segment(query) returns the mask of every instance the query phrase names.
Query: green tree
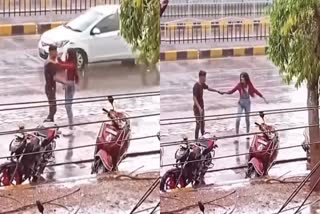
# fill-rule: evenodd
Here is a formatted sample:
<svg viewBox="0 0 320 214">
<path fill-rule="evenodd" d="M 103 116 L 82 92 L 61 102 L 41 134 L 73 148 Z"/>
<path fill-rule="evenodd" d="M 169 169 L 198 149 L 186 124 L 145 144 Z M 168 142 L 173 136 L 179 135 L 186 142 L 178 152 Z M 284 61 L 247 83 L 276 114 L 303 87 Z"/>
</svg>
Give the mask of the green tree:
<svg viewBox="0 0 320 214">
<path fill-rule="evenodd" d="M 137 56 L 138 62 L 142 63 L 148 66 L 150 70 L 156 69 L 156 65 L 159 61 L 160 53 L 160 0 L 121 0 L 121 11 L 120 15 L 121 25 L 121 33 L 125 40 L 130 44 L 131 44 L 134 52 Z"/>
<path fill-rule="evenodd" d="M 279 67 L 281 76 L 286 83 L 294 81 L 297 88 L 306 82 L 308 91 L 307 107 L 315 107 L 308 111 L 308 121 L 309 125 L 314 125 L 319 124 L 319 115 L 318 108 L 319 104 L 318 97 L 318 83 L 320 72 L 320 0 L 274 0 L 270 10 L 271 30 L 268 45 L 269 43 L 268 53 L 269 57 L 275 65 Z M 311 144 L 311 168 L 320 160 L 320 149 L 319 144 Z M 319 141 L 319 129 L 317 125 L 309 128 L 310 143 L 315 143 Z M 311 185 L 314 185 L 317 179 L 320 175 L 320 169 L 311 180 Z M 318 186 L 317 190 L 320 190 L 320 186 Z"/>
</svg>

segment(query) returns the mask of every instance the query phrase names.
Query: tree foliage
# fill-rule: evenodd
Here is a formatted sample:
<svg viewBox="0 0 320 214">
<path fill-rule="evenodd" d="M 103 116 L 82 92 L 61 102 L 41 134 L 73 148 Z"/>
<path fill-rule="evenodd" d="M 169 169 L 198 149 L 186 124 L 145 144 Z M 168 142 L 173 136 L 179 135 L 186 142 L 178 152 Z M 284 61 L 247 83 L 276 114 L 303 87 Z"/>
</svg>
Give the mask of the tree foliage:
<svg viewBox="0 0 320 214">
<path fill-rule="evenodd" d="M 273 5 L 270 11 L 271 26 L 271 30 L 268 43 L 269 47 L 268 51 L 269 57 L 280 69 L 280 73 L 285 81 L 289 83 L 295 79 L 296 87 L 298 87 L 305 81 L 312 85 L 318 84 L 318 82 L 320 71 L 320 35 L 319 31 L 320 23 L 319 0 L 274 0 Z"/>
<path fill-rule="evenodd" d="M 132 45 L 133 50 L 138 56 L 138 61 L 150 67 L 154 67 L 159 60 L 160 54 L 160 4 L 159 0 L 121 0 L 121 11 L 120 15 L 121 25 L 121 33 L 124 38 L 128 43 Z"/>
<path fill-rule="evenodd" d="M 295 81 L 296 87 L 300 87 L 303 82 L 307 82 L 308 95 L 307 100 L 307 107 L 313 107 L 308 110 L 308 122 L 310 126 L 308 135 L 309 134 L 311 146 L 311 167 L 314 167 L 320 160 L 320 147 L 317 143 L 319 140 L 319 112 L 318 107 L 319 105 L 318 94 L 319 96 L 318 87 L 320 68 L 320 0 L 274 0 L 270 13 L 271 25 L 271 31 L 269 37 L 269 47 L 268 51 L 269 57 L 280 69 L 280 73 L 285 81 L 288 83 Z M 316 185 L 316 191 L 320 191 L 320 184 L 317 182 L 320 175 L 320 170 L 316 170 L 316 173 L 311 177 L 310 186 Z"/>
</svg>

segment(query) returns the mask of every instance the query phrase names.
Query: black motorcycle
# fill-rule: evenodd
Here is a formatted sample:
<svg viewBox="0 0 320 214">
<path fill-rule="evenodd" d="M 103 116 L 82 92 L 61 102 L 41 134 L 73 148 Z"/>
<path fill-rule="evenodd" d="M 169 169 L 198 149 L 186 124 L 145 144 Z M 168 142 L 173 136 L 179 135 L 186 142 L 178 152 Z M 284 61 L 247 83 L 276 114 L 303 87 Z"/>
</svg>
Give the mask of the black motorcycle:
<svg viewBox="0 0 320 214">
<path fill-rule="evenodd" d="M 215 137 L 213 136 L 210 137 L 210 133 L 206 133 L 203 137 L 200 138 L 198 142 L 194 143 L 189 143 L 187 138 L 184 138 L 182 143 L 178 149 L 175 154 L 176 163 L 175 168 L 169 170 L 162 176 L 160 184 L 160 190 L 165 191 L 176 188 L 183 188 L 191 184 L 194 186 L 196 186 L 200 184 L 204 184 L 204 177 L 206 173 L 210 166 L 213 166 L 212 159 L 215 155 L 214 149 L 218 147 L 215 143 Z"/>
<path fill-rule="evenodd" d="M 54 158 L 53 150 L 55 149 L 56 144 L 55 140 L 59 137 L 58 128 L 46 129 L 31 133 L 26 133 L 23 131 L 24 127 L 20 126 L 20 133 L 15 135 L 9 146 L 9 150 L 11 153 L 11 157 L 9 158 L 9 162 L 4 163 L 0 165 L 0 186 L 17 185 L 22 184 L 24 181 L 29 180 L 33 182 L 37 182 L 50 160 Z M 44 126 L 40 126 L 37 128 L 41 129 L 45 128 Z M 30 155 L 27 153 L 35 153 Z"/>
</svg>

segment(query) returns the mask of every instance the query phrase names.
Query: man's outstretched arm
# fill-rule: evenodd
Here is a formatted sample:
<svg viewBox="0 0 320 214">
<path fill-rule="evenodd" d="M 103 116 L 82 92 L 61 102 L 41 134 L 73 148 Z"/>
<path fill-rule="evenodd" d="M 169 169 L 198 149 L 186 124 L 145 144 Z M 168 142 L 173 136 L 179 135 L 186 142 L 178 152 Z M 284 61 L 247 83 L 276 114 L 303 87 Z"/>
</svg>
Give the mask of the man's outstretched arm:
<svg viewBox="0 0 320 214">
<path fill-rule="evenodd" d="M 218 90 L 208 87 L 208 91 L 213 92 L 215 92 L 220 94 L 222 93 Z"/>
</svg>

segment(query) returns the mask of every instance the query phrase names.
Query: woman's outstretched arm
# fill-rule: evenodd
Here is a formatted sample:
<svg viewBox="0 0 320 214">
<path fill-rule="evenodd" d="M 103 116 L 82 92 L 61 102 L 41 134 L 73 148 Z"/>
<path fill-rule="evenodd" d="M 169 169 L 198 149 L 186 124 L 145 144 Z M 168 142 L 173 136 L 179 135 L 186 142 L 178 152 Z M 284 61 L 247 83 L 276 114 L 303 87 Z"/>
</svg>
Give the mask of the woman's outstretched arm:
<svg viewBox="0 0 320 214">
<path fill-rule="evenodd" d="M 268 104 L 268 102 L 264 96 L 263 96 L 261 92 L 259 92 L 252 84 L 253 92 L 263 99 L 265 102 L 266 103 Z"/>
<path fill-rule="evenodd" d="M 238 91 L 240 86 L 239 85 L 238 83 L 234 88 L 226 92 L 222 92 L 222 94 L 232 94 L 237 91 Z"/>
<path fill-rule="evenodd" d="M 263 98 L 262 92 L 261 94 L 252 84 L 253 93 L 257 94 L 259 97 Z"/>
</svg>

